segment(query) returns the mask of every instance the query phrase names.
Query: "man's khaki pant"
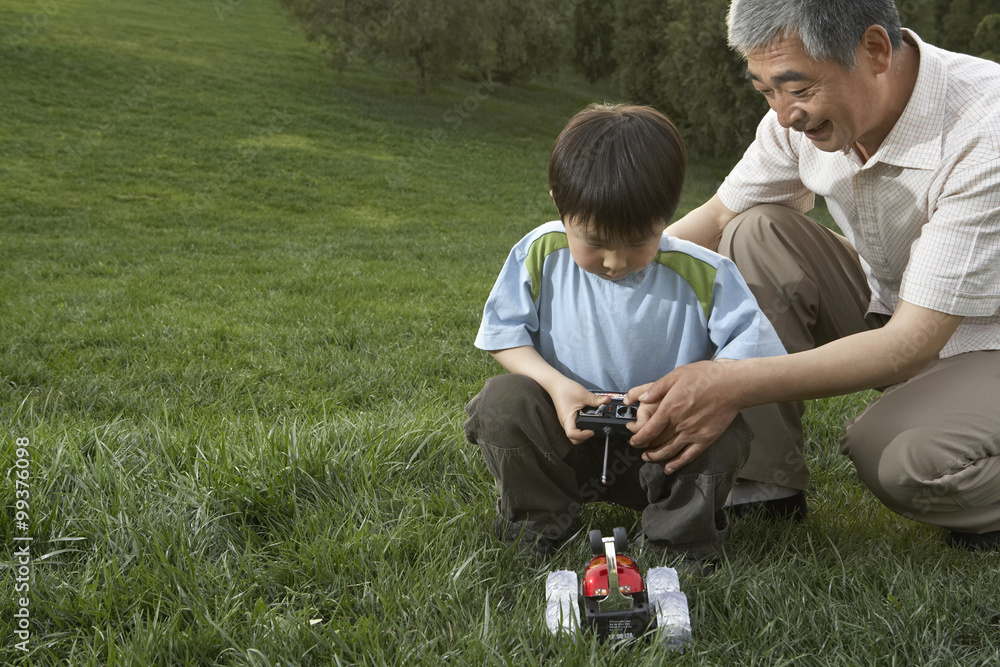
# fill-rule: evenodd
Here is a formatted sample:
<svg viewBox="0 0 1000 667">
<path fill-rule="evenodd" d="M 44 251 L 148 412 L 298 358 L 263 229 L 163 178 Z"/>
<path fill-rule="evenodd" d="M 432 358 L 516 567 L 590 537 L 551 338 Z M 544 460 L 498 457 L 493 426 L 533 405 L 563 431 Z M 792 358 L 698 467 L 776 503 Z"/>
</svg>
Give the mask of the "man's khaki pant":
<svg viewBox="0 0 1000 667">
<path fill-rule="evenodd" d="M 860 415 L 846 422 L 840 450 L 851 458 L 863 483 L 890 509 L 910 519 L 963 532 L 979 533 L 1000 530 L 1000 351 L 979 351 L 935 361 L 911 380 L 889 387 Z M 857 254 L 845 239 L 805 216 L 781 206 L 765 205 L 748 210 L 734 219 L 726 229 L 718 251 L 734 260 L 789 353 L 810 349 L 844 336 L 881 327 L 889 318 L 874 313 L 865 317 L 871 294 Z M 742 412 L 756 435 L 740 478 L 805 490 L 808 483 L 808 469 L 802 457 L 802 403 L 759 406 Z"/>
</svg>

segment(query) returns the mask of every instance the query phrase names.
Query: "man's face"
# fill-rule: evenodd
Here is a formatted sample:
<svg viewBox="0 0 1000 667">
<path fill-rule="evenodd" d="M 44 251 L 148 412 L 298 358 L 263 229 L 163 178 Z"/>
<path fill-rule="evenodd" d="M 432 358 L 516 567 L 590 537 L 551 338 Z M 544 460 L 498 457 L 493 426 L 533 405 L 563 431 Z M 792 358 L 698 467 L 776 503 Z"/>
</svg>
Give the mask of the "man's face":
<svg viewBox="0 0 1000 667">
<path fill-rule="evenodd" d="M 820 150 L 831 152 L 844 150 L 855 143 L 865 144 L 866 133 L 872 125 L 875 101 L 871 78 L 863 66 L 849 72 L 833 61 L 817 61 L 807 55 L 801 40 L 796 36 L 776 38 L 769 46 L 747 53 L 748 75 L 757 91 L 764 95 L 782 126 L 803 133 Z"/>
<path fill-rule="evenodd" d="M 654 260 L 665 224 L 657 225 L 653 233 L 640 243 L 632 244 L 611 244 L 593 235 L 593 229 L 588 229 L 568 219 L 565 223 L 570 252 L 576 264 L 586 271 L 608 280 L 616 281 L 644 269 Z"/>
</svg>

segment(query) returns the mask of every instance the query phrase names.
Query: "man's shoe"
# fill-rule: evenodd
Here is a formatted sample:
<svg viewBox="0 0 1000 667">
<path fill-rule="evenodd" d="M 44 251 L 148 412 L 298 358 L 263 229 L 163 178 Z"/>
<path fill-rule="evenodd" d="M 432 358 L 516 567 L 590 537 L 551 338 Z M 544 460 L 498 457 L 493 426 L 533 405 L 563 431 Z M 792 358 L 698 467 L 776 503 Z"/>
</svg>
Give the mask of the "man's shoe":
<svg viewBox="0 0 1000 667">
<path fill-rule="evenodd" d="M 807 514 L 808 508 L 804 492 L 800 491 L 795 494 L 787 497 L 775 499 L 758 501 L 727 506 L 725 509 L 731 517 L 738 518 L 759 514 L 770 519 L 790 519 L 796 522 L 801 522 Z"/>
<path fill-rule="evenodd" d="M 995 531 L 983 533 L 971 533 L 955 531 L 950 531 L 945 539 L 947 545 L 952 547 L 970 550 L 982 550 L 997 549 L 1000 545 L 1000 531 Z"/>
</svg>

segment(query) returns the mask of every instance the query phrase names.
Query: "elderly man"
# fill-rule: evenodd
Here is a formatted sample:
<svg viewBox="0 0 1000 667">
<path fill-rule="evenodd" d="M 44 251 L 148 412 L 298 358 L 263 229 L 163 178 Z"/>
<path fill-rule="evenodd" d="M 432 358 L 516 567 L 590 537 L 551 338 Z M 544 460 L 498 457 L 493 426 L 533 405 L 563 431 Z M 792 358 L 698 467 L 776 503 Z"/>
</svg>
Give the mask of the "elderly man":
<svg viewBox="0 0 1000 667">
<path fill-rule="evenodd" d="M 688 365 L 629 393 L 644 402 L 631 444 L 645 449 L 645 460 L 663 462 L 667 473 L 680 469 L 709 446 L 740 410 L 756 431 L 753 448 L 731 500 L 736 514 L 754 510 L 802 518 L 809 472 L 802 459 L 801 401 L 873 388 L 885 389 L 863 414 L 847 423 L 842 445 L 864 483 L 890 509 L 908 518 L 946 528 L 949 545 L 994 548 L 1000 543 L 1000 77 L 1000 65 L 936 48 L 901 27 L 893 0 L 733 0 L 728 19 L 730 45 L 747 59 L 747 77 L 772 108 L 759 125 L 755 140 L 713 198 L 668 228 L 669 233 L 720 251 L 735 261 L 791 354 L 722 364 L 709 361 Z M 822 195 L 845 236 L 836 235 L 802 214 L 813 206 L 814 192 Z"/>
</svg>

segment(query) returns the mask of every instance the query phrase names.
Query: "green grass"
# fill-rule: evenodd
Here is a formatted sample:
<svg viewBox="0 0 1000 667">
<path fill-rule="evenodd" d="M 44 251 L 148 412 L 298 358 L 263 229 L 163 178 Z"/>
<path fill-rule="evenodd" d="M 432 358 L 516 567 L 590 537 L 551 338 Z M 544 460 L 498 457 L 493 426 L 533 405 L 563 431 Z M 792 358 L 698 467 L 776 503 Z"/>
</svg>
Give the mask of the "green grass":
<svg viewBox="0 0 1000 667">
<path fill-rule="evenodd" d="M 940 532 L 886 512 L 860 484 L 836 445 L 843 419 L 862 409 L 864 395 L 814 402 L 808 414 L 813 513 L 801 526 L 737 523 L 731 533 L 728 562 L 710 578 L 686 582 L 697 641 L 684 657 L 667 656 L 658 645 L 601 646 L 590 640 L 567 643 L 549 637 L 542 620 L 544 575 L 552 568 L 582 568 L 586 540 L 573 541 L 547 562 L 525 562 L 489 536 L 495 490 L 479 454 L 462 436 L 463 405 L 498 368 L 471 345 L 486 295 L 509 248 L 526 230 L 555 215 L 544 185 L 547 151 L 562 125 L 580 106 L 616 95 L 574 82 L 501 88 L 480 100 L 476 81 L 451 82 L 418 99 L 409 82 L 367 70 L 336 75 L 270 0 L 3 1 L 0 5 L 0 443 L 3 563 L 0 603 L 0 661 L 24 664 L 663 664 L 988 664 L 1000 658 L 1000 577 L 995 556 L 954 552 L 943 545 Z M 15 649 L 15 476 L 17 438 L 30 438 L 31 638 L 27 656 Z M 681 208 L 690 209 L 713 193 L 728 165 L 699 165 L 693 169 Z M 588 508 L 582 530 L 636 524 L 636 514 L 613 508 Z"/>
</svg>

